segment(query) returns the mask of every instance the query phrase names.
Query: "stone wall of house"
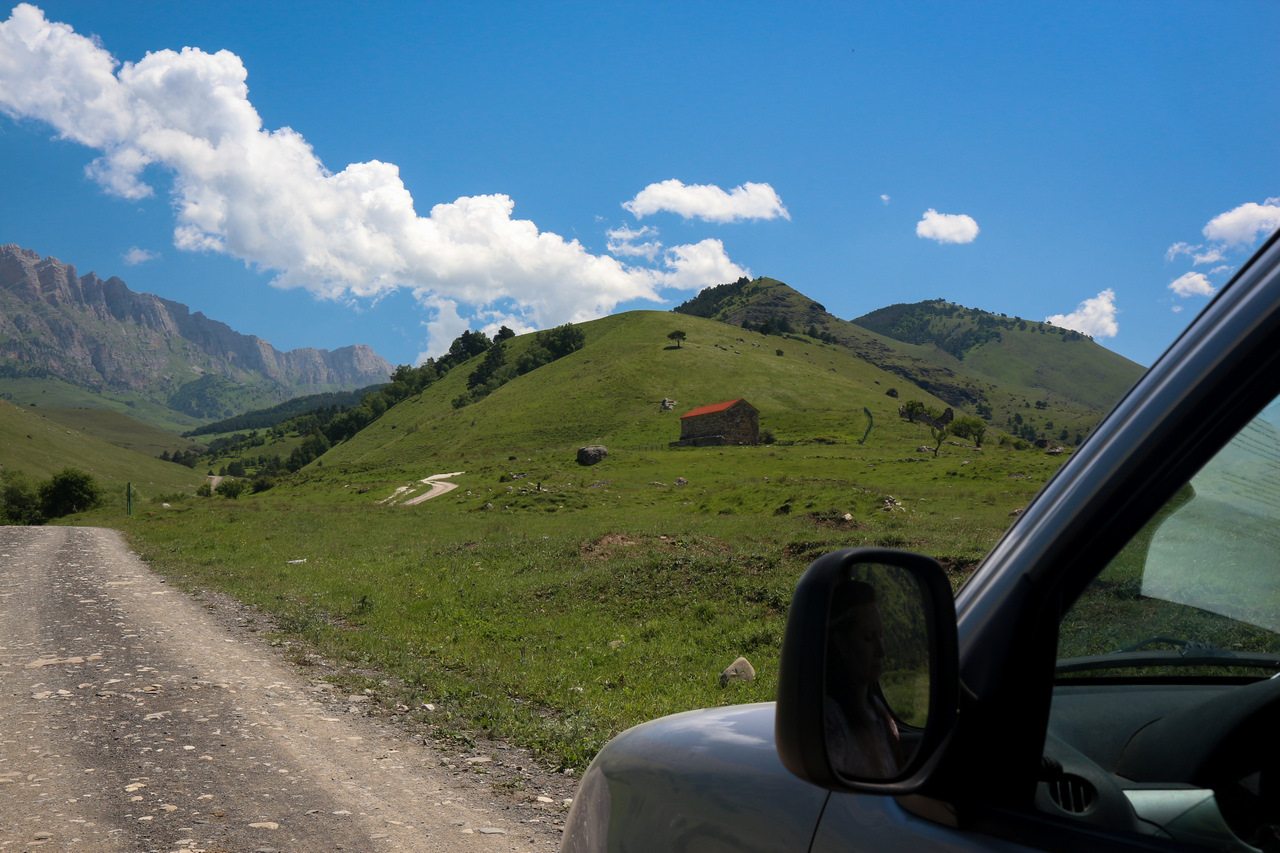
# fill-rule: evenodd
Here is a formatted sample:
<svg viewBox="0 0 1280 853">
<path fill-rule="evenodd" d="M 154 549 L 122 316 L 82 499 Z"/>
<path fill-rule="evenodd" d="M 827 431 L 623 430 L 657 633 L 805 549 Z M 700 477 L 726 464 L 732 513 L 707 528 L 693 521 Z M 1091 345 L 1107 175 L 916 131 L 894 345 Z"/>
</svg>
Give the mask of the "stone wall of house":
<svg viewBox="0 0 1280 853">
<path fill-rule="evenodd" d="M 686 446 L 695 446 L 709 444 L 748 444 L 753 445 L 759 443 L 759 422 L 758 411 L 746 403 L 739 403 L 725 410 L 682 419 L 680 444 Z M 715 442 L 709 439 L 720 439 Z"/>
</svg>

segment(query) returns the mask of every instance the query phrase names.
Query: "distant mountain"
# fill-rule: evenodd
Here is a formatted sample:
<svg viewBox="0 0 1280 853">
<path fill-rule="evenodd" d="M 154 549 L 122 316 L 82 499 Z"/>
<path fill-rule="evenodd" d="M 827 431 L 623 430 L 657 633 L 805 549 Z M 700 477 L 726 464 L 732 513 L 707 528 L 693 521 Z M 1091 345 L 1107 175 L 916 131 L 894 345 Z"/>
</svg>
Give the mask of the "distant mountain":
<svg viewBox="0 0 1280 853">
<path fill-rule="evenodd" d="M 74 267 L 11 244 L 0 246 L 0 388 L 24 378 L 62 381 L 93 395 L 134 405 L 155 403 L 199 420 L 215 419 L 308 394 L 350 390 L 386 381 L 393 368 L 367 345 L 354 345 L 331 351 L 304 347 L 283 353 L 256 336 L 242 334 L 179 303 L 150 294 L 133 292 L 116 276 L 104 281 L 92 272 L 79 277 Z"/>
<path fill-rule="evenodd" d="M 943 300 L 889 306 L 849 322 L 833 316 L 825 307 L 779 281 L 770 278 L 744 279 L 706 289 L 674 311 L 770 332 L 836 343 L 868 362 L 913 383 L 956 408 L 973 412 L 999 427 L 1024 426 L 1023 409 L 1058 413 L 1057 424 L 1098 420 L 1143 373 L 1145 368 L 1097 344 L 1089 337 L 1049 324 L 965 308 Z"/>
<path fill-rule="evenodd" d="M 1103 410 L 1109 409 L 1144 371 L 1143 367 L 1097 344 L 1089 336 L 1047 323 L 967 308 L 940 299 L 917 303 L 892 305 L 851 320 L 854 324 L 900 342 L 933 348 L 963 363 L 963 370 L 1007 384 L 1043 390 L 1047 394 Z"/>
</svg>

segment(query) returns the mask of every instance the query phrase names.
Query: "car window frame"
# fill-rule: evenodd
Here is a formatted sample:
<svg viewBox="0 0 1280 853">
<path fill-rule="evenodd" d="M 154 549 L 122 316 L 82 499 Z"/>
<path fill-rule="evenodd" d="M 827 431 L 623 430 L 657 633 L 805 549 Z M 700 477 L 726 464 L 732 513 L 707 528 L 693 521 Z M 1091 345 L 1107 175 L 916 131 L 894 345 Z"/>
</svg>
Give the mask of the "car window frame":
<svg viewBox="0 0 1280 853">
<path fill-rule="evenodd" d="M 1034 814 L 1032 803 L 1051 702 L 1060 619 L 1086 586 L 1178 488 L 1280 392 L 1280 288 L 1280 236 L 1270 238 L 1076 452 L 1076 460 L 1048 482 L 957 597 L 961 651 L 962 726 L 930 792 L 970 810 L 1007 809 Z M 1008 727 L 1010 717 L 1020 718 L 1022 726 Z M 1004 744 L 999 751 L 985 746 L 996 742 Z"/>
</svg>

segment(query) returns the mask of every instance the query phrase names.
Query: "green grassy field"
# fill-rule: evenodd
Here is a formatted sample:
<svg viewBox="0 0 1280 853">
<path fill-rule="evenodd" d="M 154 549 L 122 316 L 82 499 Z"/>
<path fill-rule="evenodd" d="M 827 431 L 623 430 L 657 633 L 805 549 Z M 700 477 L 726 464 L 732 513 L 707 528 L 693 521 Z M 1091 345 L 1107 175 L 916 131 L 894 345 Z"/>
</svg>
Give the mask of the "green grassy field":
<svg viewBox="0 0 1280 853">
<path fill-rule="evenodd" d="M 149 563 L 180 583 L 225 591 L 278 617 L 284 641 L 389 676 L 403 688 L 376 687 L 389 701 L 438 706 L 430 721 L 452 732 L 478 726 L 531 747 L 559 766 L 581 768 L 609 736 L 644 719 L 691 708 L 773 698 L 778 652 L 792 587 L 809 561 L 827 551 L 861 544 L 903 547 L 935 555 L 954 568 L 957 581 L 983 555 L 1058 462 L 1044 454 L 945 445 L 938 459 L 895 442 L 614 452 L 594 468 L 579 467 L 568 449 L 519 454 L 459 453 L 449 465 L 382 467 L 328 462 L 263 493 L 230 500 L 195 498 L 104 522 L 119 526 Z M 415 507 L 382 502 L 429 474 L 461 471 L 456 490 Z M 759 676 L 753 683 L 719 687 L 718 673 L 741 654 L 751 660 Z"/>
<path fill-rule="evenodd" d="M 0 398 L 23 407 L 110 410 L 151 425 L 155 429 L 166 430 L 175 434 L 198 427 L 203 421 L 150 401 L 138 394 L 121 393 L 109 395 L 97 394 L 54 378 L 0 378 Z"/>
<path fill-rule="evenodd" d="M 149 454 L 119 447 L 91 434 L 69 427 L 37 407 L 19 407 L 0 400 L 0 470 L 20 471 L 35 479 L 44 479 L 70 466 L 91 473 L 103 488 L 109 513 L 124 513 L 127 483 L 132 483 L 135 496 L 145 499 L 151 496 L 181 492 L 191 493 L 204 479 L 204 474 L 175 464 L 163 462 Z M 144 431 L 137 440 L 137 444 L 145 444 L 150 434 Z"/>
</svg>

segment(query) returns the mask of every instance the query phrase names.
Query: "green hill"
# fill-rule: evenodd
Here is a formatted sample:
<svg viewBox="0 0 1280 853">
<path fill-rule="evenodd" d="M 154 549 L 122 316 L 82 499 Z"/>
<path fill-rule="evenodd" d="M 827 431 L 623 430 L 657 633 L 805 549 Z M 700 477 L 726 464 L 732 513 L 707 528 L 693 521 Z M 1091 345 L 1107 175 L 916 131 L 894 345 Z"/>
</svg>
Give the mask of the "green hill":
<svg viewBox="0 0 1280 853">
<path fill-rule="evenodd" d="M 349 441 L 336 446 L 324 458 L 325 464 L 356 464 L 373 467 L 432 457 L 443 459 L 478 453 L 515 453 L 521 450 L 602 443 L 626 446 L 664 446 L 680 437 L 679 415 L 698 406 L 743 397 L 760 410 L 761 430 L 771 430 L 778 441 L 852 441 L 864 436 L 868 423 L 864 408 L 870 410 L 879 431 L 897 427 L 899 400 L 886 395 L 890 388 L 938 407 L 943 401 L 856 357 L 842 347 L 809 340 L 784 340 L 705 319 L 641 310 L 581 324 L 587 340 L 584 348 L 512 381 L 479 401 L 455 410 L 452 401 L 463 392 L 474 363 L 460 365 L 419 396 L 398 405 Z M 688 335 L 682 346 L 675 347 L 666 336 L 678 327 Z M 533 337 L 523 336 L 510 342 L 515 358 Z M 663 398 L 677 401 L 673 411 L 661 410 Z"/>
<path fill-rule="evenodd" d="M 951 407 L 980 416 L 996 428 L 1074 443 L 1078 435 L 1086 434 L 1143 372 L 1142 367 L 1098 345 L 1086 336 L 1050 325 L 968 309 L 943 301 L 893 305 L 849 322 L 831 315 L 823 306 L 775 279 L 759 278 L 709 288 L 674 310 L 739 326 L 762 328 L 784 338 L 825 341 L 839 344 L 854 355 L 928 391 Z"/>
<path fill-rule="evenodd" d="M 20 471 L 34 479 L 44 479 L 68 467 L 78 468 L 94 475 L 107 493 L 109 504 L 123 506 L 126 483 L 133 483 L 136 500 L 173 492 L 193 492 L 204 479 L 202 474 L 180 465 L 164 462 L 147 454 L 119 447 L 102 439 L 68 427 L 36 408 L 22 408 L 0 400 L 0 471 Z"/>
<path fill-rule="evenodd" d="M 1043 393 L 1042 400 L 1058 399 L 1081 404 L 1104 411 L 1109 409 L 1145 370 L 1139 365 L 1097 344 L 1083 334 L 1046 323 L 998 315 L 938 300 L 912 304 L 895 304 L 855 319 L 852 323 L 903 343 L 931 346 L 961 363 L 967 371 L 1009 386 Z"/>
</svg>

